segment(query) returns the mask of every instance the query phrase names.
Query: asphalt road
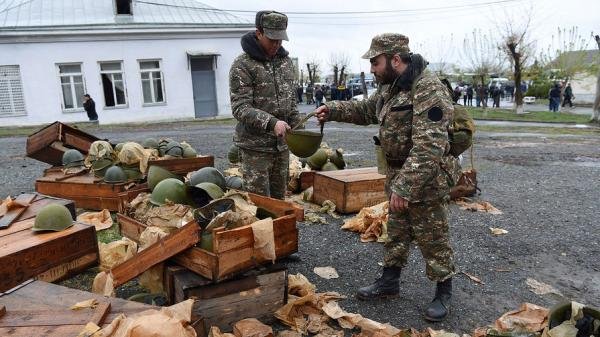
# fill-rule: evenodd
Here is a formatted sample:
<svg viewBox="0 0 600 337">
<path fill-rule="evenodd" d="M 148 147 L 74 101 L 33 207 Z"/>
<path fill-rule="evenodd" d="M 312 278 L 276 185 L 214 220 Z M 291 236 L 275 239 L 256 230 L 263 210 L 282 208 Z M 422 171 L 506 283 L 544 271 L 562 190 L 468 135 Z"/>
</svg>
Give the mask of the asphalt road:
<svg viewBox="0 0 600 337">
<path fill-rule="evenodd" d="M 522 137 L 516 133 L 508 135 L 479 133 L 476 138 L 475 161 L 481 193 L 478 198 L 488 201 L 505 213 L 500 215 L 463 211 L 452 205 L 450 215 L 452 241 L 458 268 L 481 279 L 484 284 L 477 284 L 462 274 L 456 275 L 453 312 L 446 322 L 431 325 L 422 319 L 421 313 L 433 295 L 434 286 L 424 275 L 424 263 L 417 249 L 413 249 L 408 266 L 402 271 L 401 298 L 387 301 L 363 302 L 353 298 L 354 290 L 371 282 L 378 274 L 382 245 L 375 243 L 360 243 L 357 235 L 339 229 L 342 220 L 331 219 L 328 225 L 300 224 L 300 251 L 286 263 L 291 273 L 301 272 L 317 285 L 319 291 L 337 291 L 349 297 L 341 303 L 345 309 L 382 322 L 389 322 L 400 328 L 414 327 L 421 330 L 427 327 L 469 333 L 476 327 L 491 323 L 504 312 L 517 308 L 523 301 L 548 306 L 566 298 L 600 307 L 600 234 L 598 216 L 600 193 L 600 154 L 598 137 L 574 136 L 570 137 L 532 134 Z M 117 143 L 125 140 L 140 141 L 149 136 L 162 136 L 187 141 L 201 153 L 215 155 L 217 169 L 227 168 L 226 153 L 231 143 L 233 124 L 220 124 L 188 127 L 169 124 L 147 128 L 111 129 L 95 126 L 86 131 Z M 25 157 L 26 137 L 0 138 L 0 196 L 15 195 L 21 192 L 33 191 L 35 178 L 40 176 L 47 165 Z M 324 140 L 333 147 L 345 149 L 349 167 L 374 166 L 375 160 L 371 139 L 377 128 L 331 123 L 326 126 Z M 555 287 L 561 294 L 535 295 L 525 283 L 528 277 Z M 320 278 L 311 271 L 318 266 L 334 266 L 341 278 L 328 280 Z M 493 236 L 488 227 L 506 228 L 508 235 Z"/>
</svg>

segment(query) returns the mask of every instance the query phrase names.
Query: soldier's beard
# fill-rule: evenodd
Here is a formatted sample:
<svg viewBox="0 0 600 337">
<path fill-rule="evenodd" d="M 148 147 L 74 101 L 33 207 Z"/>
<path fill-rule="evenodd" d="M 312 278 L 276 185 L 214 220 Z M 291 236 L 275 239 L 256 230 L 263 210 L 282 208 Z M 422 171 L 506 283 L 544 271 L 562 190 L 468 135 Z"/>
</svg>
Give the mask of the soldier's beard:
<svg viewBox="0 0 600 337">
<path fill-rule="evenodd" d="M 386 59 L 386 65 L 385 70 L 383 74 L 375 74 L 375 77 L 378 83 L 383 84 L 381 85 L 392 84 L 395 80 L 398 76 L 399 76 L 393 68 L 389 59 Z"/>
</svg>

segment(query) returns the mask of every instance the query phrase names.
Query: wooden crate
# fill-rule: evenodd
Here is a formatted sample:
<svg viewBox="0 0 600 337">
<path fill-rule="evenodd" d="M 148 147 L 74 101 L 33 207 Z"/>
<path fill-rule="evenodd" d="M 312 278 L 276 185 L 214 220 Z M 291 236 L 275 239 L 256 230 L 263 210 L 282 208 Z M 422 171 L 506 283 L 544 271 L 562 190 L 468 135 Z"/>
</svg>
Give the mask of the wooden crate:
<svg viewBox="0 0 600 337">
<path fill-rule="evenodd" d="M 301 172 L 299 177 L 300 183 L 300 190 L 303 191 L 307 189 L 308 188 L 313 187 L 314 183 L 314 179 L 315 173 L 318 171 L 303 171 L 305 172 Z"/>
<path fill-rule="evenodd" d="M 321 204 L 326 200 L 332 200 L 336 205 L 336 211 L 343 213 L 352 213 L 360 211 L 364 207 L 372 206 L 387 200 L 384 188 L 386 177 L 378 173 L 376 167 L 368 168 L 348 169 L 335 171 L 317 172 L 314 178 L 314 183 L 313 196 L 315 203 Z"/>
<path fill-rule="evenodd" d="M 215 282 L 227 279 L 260 265 L 269 262 L 254 258 L 254 237 L 250 225 L 230 230 L 216 232 L 213 236 L 213 253 L 197 247 L 191 248 L 174 257 L 173 261 Z M 277 216 L 273 222 L 275 242 L 276 259 L 286 257 L 298 251 L 298 231 L 296 225 L 296 210 L 287 202 L 254 194 L 249 194 L 253 202 L 259 207 L 264 208 Z M 140 235 L 147 226 L 123 214 L 118 214 L 117 219 L 120 225 L 121 234 L 137 242 Z"/>
<path fill-rule="evenodd" d="M 180 175 L 185 175 L 190 172 L 195 171 L 201 168 L 206 167 L 214 167 L 214 156 L 199 156 L 192 158 L 179 158 L 156 160 L 150 160 L 148 163 L 148 167 L 153 165 L 162 167 L 168 170 L 173 173 Z"/>
<path fill-rule="evenodd" d="M 87 154 L 92 143 L 100 139 L 90 134 L 57 121 L 39 130 L 28 137 L 26 147 L 26 155 L 30 157 L 49 164 L 53 166 L 58 166 L 62 165 L 62 157 L 64 152 L 69 149 L 76 149 L 84 154 Z"/>
<path fill-rule="evenodd" d="M 120 202 L 119 194 L 132 187 L 133 183 L 127 183 L 109 184 L 102 182 L 102 179 L 96 177 L 90 172 L 84 175 L 75 176 L 64 180 L 56 180 L 65 176 L 60 168 L 49 168 L 44 171 L 44 175 L 36 180 L 35 187 L 37 192 L 61 198 L 69 199 L 73 200 L 78 208 L 97 210 L 107 209 L 111 211 L 118 211 Z"/>
<path fill-rule="evenodd" d="M 95 228 L 92 226 L 76 223 L 70 228 L 57 232 L 35 232 L 31 230 L 34 222 L 33 218 L 15 223 L 8 228 L 0 231 L 0 292 L 11 288 L 30 278 L 56 267 L 83 257 L 88 257 L 84 262 L 80 261 L 69 271 L 78 270 L 96 263 L 99 255 Z"/>
<path fill-rule="evenodd" d="M 28 201 L 33 199 L 30 198 L 34 197 L 32 202 L 29 205 L 20 216 L 16 218 L 15 222 L 33 218 L 36 216 L 40 209 L 49 204 L 57 203 L 66 206 L 69 210 L 73 218 L 76 218 L 75 203 L 71 200 L 53 197 L 45 195 L 38 193 L 23 193 L 15 198 L 16 201 Z"/>
<path fill-rule="evenodd" d="M 273 313 L 287 302 L 287 272 L 286 268 L 276 267 L 270 268 L 264 271 L 249 273 L 234 279 L 215 284 L 210 280 L 200 276 L 184 268 L 176 266 L 167 266 L 165 270 L 165 289 L 171 286 L 171 291 L 167 290 L 171 303 L 177 303 L 190 298 L 195 298 L 193 309 L 193 314 L 203 318 L 206 327 L 217 326 L 223 330 L 231 330 L 232 325 L 236 322 L 249 317 L 256 318 L 266 323 L 274 320 Z"/>
</svg>

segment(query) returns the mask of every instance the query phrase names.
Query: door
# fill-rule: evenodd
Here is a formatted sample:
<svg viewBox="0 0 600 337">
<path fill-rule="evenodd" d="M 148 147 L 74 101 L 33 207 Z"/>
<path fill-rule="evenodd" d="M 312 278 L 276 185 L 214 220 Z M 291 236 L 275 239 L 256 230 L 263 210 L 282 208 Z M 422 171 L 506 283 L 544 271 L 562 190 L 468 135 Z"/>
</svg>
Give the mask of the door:
<svg viewBox="0 0 600 337">
<path fill-rule="evenodd" d="M 190 66 L 192 78 L 194 105 L 196 118 L 205 117 L 212 117 L 218 115 L 216 93 L 215 73 L 213 64 L 214 60 L 213 55 L 208 57 L 192 57 L 190 60 Z"/>
</svg>

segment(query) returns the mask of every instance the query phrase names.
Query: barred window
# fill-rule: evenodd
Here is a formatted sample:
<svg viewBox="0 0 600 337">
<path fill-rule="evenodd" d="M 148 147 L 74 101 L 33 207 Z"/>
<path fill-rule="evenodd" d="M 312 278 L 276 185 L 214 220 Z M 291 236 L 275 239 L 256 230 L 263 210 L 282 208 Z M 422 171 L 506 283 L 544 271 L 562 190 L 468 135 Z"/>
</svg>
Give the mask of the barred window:
<svg viewBox="0 0 600 337">
<path fill-rule="evenodd" d="M 19 65 L 0 65 L 0 116 L 19 116 L 26 115 L 25 102 L 22 84 Z"/>
</svg>

